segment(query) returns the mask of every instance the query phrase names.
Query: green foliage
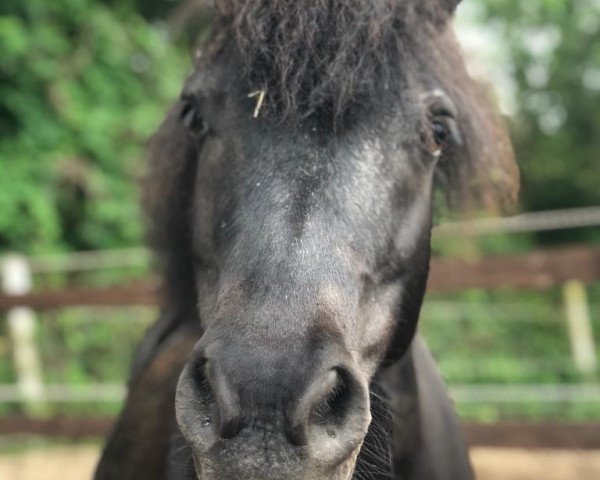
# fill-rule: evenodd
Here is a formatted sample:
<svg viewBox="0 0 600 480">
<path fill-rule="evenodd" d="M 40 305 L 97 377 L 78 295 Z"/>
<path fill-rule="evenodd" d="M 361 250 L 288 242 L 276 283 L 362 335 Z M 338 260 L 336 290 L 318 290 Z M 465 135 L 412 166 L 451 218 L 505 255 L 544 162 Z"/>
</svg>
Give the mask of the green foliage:
<svg viewBox="0 0 600 480">
<path fill-rule="evenodd" d="M 522 174 L 522 201 L 524 210 L 533 211 L 600 204 L 600 164 L 598 156 L 600 149 L 600 24 L 600 4 L 595 0 L 486 0 L 482 5 L 483 12 L 482 21 L 496 27 L 501 33 L 512 63 L 505 67 L 511 69 L 516 83 L 516 98 L 517 114 L 512 126 L 512 136 Z M 598 239 L 598 231 L 580 231 L 546 233 L 537 239 L 542 242 L 571 241 L 594 238 Z"/>
<path fill-rule="evenodd" d="M 41 353 L 44 360 L 45 381 L 51 384 L 85 385 L 87 383 L 123 383 L 127 379 L 134 349 L 141 337 L 144 330 L 157 315 L 153 308 L 135 308 L 123 309 L 97 308 L 92 310 L 88 309 L 71 309 L 55 314 L 45 314 L 39 333 Z"/>
<path fill-rule="evenodd" d="M 543 292 L 522 292 L 510 290 L 492 292 L 475 289 L 451 296 L 430 295 L 423 308 L 420 324 L 421 330 L 434 354 L 444 378 L 450 386 L 486 384 L 527 385 L 580 384 L 595 381 L 577 371 L 570 347 L 561 293 L 559 289 Z M 486 401 L 458 403 L 456 407 L 463 418 L 492 421 L 504 418 L 554 419 L 578 421 L 600 419 L 600 404 L 589 402 L 539 402 L 528 400 L 514 402 Z M 593 331 L 600 332 L 600 285 L 588 288 Z"/>
<path fill-rule="evenodd" d="M 136 347 L 146 329 L 157 316 L 156 309 L 147 307 L 132 307 L 130 308 L 74 308 L 40 314 L 37 334 L 38 338 L 39 354 L 42 360 L 43 380 L 46 384 L 67 385 L 85 390 L 86 385 L 95 384 L 125 384 L 129 376 L 130 367 Z M 120 401 L 111 402 L 101 399 L 96 402 L 72 403 L 51 402 L 46 413 L 50 415 L 63 414 L 117 414 L 120 407 Z M 16 380 L 12 366 L 11 353 L 5 322 L 0 322 L 0 358 L 0 384 L 14 384 Z M 16 404 L 0 403 L 0 415 L 22 410 L 21 406 Z"/>
<path fill-rule="evenodd" d="M 143 145 L 164 114 L 167 103 L 177 96 L 188 62 L 185 54 L 171 44 L 161 28 L 151 25 L 123 4 L 118 10 L 93 0 L 7 0 L 0 7 L 0 160 L 3 166 L 0 181 L 0 250 L 13 249 L 26 252 L 79 249 L 97 249 L 139 244 L 141 240 L 141 225 L 137 199 L 136 179 L 140 176 Z"/>
</svg>

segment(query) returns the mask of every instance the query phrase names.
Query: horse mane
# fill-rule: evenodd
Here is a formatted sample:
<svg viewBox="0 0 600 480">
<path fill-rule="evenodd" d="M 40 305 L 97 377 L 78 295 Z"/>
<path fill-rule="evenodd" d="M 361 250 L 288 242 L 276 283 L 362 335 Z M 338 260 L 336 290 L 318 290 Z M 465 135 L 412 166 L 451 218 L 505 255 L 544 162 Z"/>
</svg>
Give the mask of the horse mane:
<svg viewBox="0 0 600 480">
<path fill-rule="evenodd" d="M 458 112 L 457 123 L 463 139 L 463 145 L 457 147 L 447 156 L 442 156 L 437 172 L 438 186 L 446 193 L 451 205 L 460 209 L 470 211 L 481 208 L 492 213 L 501 213 L 513 208 L 517 200 L 519 185 L 519 173 L 507 127 L 497 106 L 493 91 L 489 84 L 477 81 L 470 77 L 463 59 L 461 49 L 451 28 L 447 28 L 430 41 L 419 58 L 421 81 L 431 89 L 441 89 L 451 98 Z"/>
</svg>

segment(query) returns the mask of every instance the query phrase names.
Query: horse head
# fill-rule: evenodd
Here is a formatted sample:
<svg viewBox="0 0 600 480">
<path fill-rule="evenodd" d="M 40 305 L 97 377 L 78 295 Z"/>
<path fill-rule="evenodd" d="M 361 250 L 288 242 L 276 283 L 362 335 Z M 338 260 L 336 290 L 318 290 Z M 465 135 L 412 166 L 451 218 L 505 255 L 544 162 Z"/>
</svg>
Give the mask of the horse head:
<svg viewBox="0 0 600 480">
<path fill-rule="evenodd" d="M 146 206 L 154 225 L 154 243 L 165 261 L 169 308 L 202 327 L 202 336 L 180 377 L 176 402 L 178 426 L 191 450 L 198 479 L 350 480 L 372 420 L 371 385 L 376 373 L 403 356 L 413 339 L 428 275 L 434 189 L 444 189 L 454 204 L 500 205 L 514 196 L 516 173 L 509 142 L 481 88 L 468 77 L 448 22 L 458 0 L 308 0 L 216 0 L 218 19 L 176 104 L 153 141 L 152 171 L 146 186 Z"/>
</svg>

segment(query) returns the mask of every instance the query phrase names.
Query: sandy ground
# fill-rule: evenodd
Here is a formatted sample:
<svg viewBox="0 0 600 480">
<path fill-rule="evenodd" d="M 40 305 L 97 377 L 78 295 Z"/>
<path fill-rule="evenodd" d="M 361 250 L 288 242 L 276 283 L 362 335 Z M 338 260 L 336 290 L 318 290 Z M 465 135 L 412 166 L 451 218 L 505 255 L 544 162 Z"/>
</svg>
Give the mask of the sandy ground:
<svg viewBox="0 0 600 480">
<path fill-rule="evenodd" d="M 504 449 L 473 449 L 472 456 L 479 480 L 600 480 L 600 451 L 585 452 L 573 451 L 531 451 Z M 94 465 L 97 459 L 98 451 L 96 447 L 83 446 L 79 447 L 54 447 L 50 449 L 38 450 L 15 454 L 0 454 L 0 480 L 83 480 L 91 478 Z"/>
</svg>

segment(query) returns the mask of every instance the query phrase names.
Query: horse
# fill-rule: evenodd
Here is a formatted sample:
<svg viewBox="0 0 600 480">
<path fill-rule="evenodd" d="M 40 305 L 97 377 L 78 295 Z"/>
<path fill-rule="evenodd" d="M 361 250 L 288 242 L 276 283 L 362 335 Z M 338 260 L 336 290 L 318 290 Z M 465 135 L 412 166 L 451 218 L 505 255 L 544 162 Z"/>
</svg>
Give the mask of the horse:
<svg viewBox="0 0 600 480">
<path fill-rule="evenodd" d="M 199 52 L 181 95 L 150 142 L 150 161 L 143 202 L 151 224 L 150 240 L 163 269 L 165 303 L 159 318 L 140 345 L 132 370 L 128 398 L 105 448 L 95 475 L 96 480 L 130 479 L 171 480 L 344 480 L 375 479 L 464 480 L 474 478 L 452 403 L 431 355 L 416 328 L 427 284 L 434 206 L 443 202 L 457 209 L 489 208 L 499 210 L 514 201 L 518 187 L 518 172 L 508 137 L 487 90 L 469 77 L 450 25 L 458 0 L 215 0 L 213 29 Z"/>
</svg>

